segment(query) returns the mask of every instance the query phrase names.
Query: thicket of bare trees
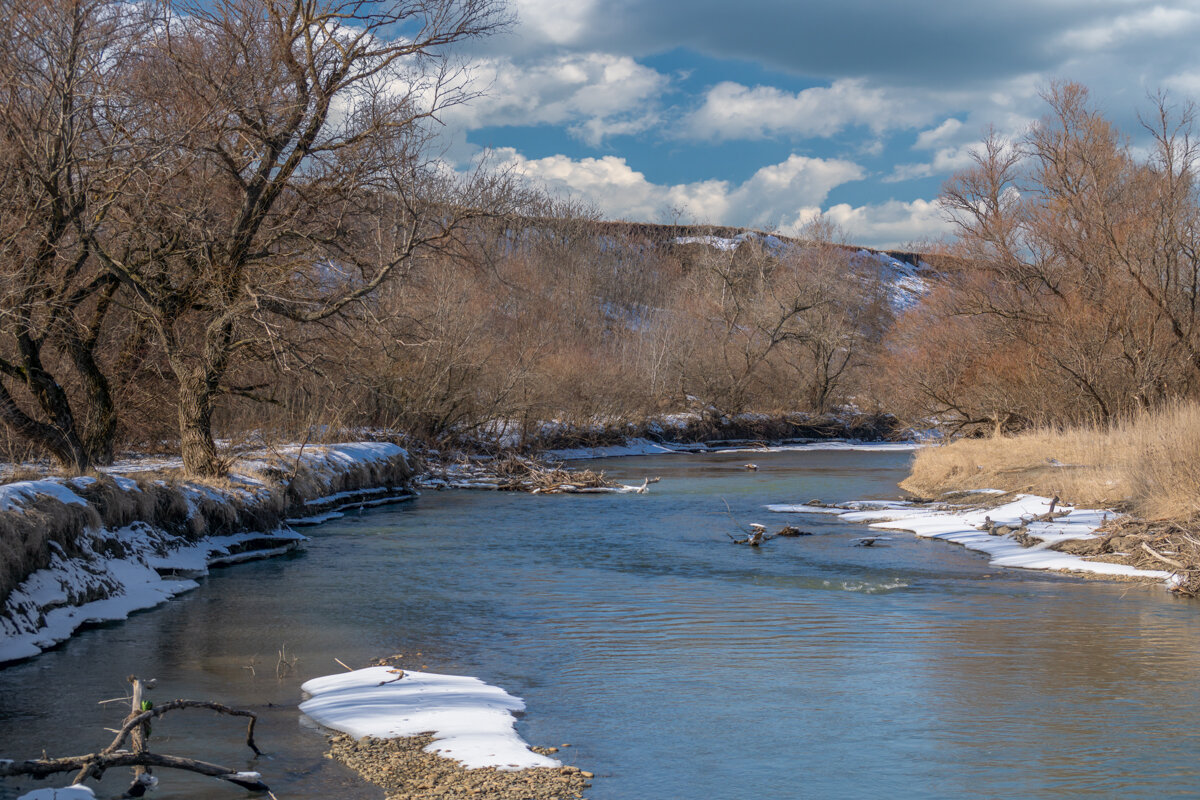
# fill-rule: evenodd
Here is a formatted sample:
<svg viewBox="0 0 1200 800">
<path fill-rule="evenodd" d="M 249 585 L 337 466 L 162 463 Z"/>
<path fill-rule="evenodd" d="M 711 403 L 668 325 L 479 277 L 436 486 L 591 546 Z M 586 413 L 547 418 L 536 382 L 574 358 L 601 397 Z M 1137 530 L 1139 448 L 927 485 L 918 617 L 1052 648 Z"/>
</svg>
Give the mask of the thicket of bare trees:
<svg viewBox="0 0 1200 800">
<path fill-rule="evenodd" d="M 928 300 L 899 323 L 891 336 L 888 373 L 895 379 L 891 391 L 906 404 L 911 418 L 934 418 L 955 430 L 1001 432 L 1037 425 L 1106 422 L 1195 393 L 1200 372 L 1200 331 L 1197 308 L 1200 273 L 1200 218 L 1195 179 L 1197 146 L 1192 137 L 1192 107 L 1175 108 L 1161 95 L 1139 135 L 1150 147 L 1139 150 L 1091 105 L 1085 88 L 1069 83 L 1052 86 L 1044 96 L 1050 111 L 1020 142 L 1006 142 L 993 135 L 975 156 L 975 165 L 946 184 L 942 198 L 958 225 L 958 238 L 935 260 L 942 274 Z"/>
<path fill-rule="evenodd" d="M 864 375 L 892 315 L 878 263 L 830 239 L 771 247 L 753 237 L 736 248 L 690 245 L 601 224 L 584 210 L 547 203 L 528 216 L 475 221 L 454 252 L 429 253 L 404 279 L 387 285 L 362 308 L 361 323 L 346 327 L 342 361 L 316 366 L 322 377 L 294 375 L 307 388 L 288 391 L 292 419 L 348 425 L 382 425 L 433 438 L 495 433 L 498 421 L 520 438 L 534 438 L 549 420 L 577 429 L 642 422 L 653 415 L 687 410 L 719 417 L 746 411 L 831 413 L 852 398 L 863 401 Z M 309 406 L 309 398 L 325 398 L 336 386 L 341 407 Z"/>
</svg>

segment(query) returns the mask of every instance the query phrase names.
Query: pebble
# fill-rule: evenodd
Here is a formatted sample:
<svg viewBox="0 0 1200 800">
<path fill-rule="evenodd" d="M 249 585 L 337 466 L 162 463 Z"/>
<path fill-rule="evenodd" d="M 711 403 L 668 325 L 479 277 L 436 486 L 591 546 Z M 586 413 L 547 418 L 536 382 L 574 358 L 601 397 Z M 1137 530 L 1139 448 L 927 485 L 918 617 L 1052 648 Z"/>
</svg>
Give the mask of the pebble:
<svg viewBox="0 0 1200 800">
<path fill-rule="evenodd" d="M 356 771 L 365 779 L 382 787 L 388 800 L 450 800 L 467 796 L 482 797 L 488 800 L 553 800 L 557 798 L 580 797 L 594 774 L 573 766 L 503 771 L 493 768 L 467 769 L 454 761 L 423 750 L 434 741 L 429 735 L 385 740 L 365 739 L 356 741 L 344 734 L 330 737 L 330 755 Z M 557 748 L 531 748 L 537 751 L 548 751 Z"/>
</svg>

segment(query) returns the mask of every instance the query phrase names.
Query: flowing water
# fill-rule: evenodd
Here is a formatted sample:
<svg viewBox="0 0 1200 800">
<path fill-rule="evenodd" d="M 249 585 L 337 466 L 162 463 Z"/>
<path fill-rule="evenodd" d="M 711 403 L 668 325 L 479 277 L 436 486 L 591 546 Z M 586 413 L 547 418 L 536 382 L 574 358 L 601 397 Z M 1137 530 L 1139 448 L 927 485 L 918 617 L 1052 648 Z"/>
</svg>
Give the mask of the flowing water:
<svg viewBox="0 0 1200 800">
<path fill-rule="evenodd" d="M 252 762 L 238 745 L 241 723 L 202 712 L 180 712 L 154 724 L 153 749 L 259 770 L 282 798 L 382 798 L 322 755 L 323 739 L 296 712 L 301 681 L 383 655 L 404 653 L 406 667 L 477 676 L 525 698 L 528 709 L 517 730 L 533 744 L 562 745 L 568 761 L 597 773 L 592 800 L 811 798 L 1200 797 L 1200 607 L 1156 588 L 990 568 L 981 555 L 899 532 L 872 549 L 852 546 L 864 530 L 834 520 L 767 513 L 766 503 L 897 497 L 907 453 L 809 451 L 753 455 L 760 471 L 742 470 L 747 454 L 652 456 L 590 463 L 629 483 L 661 474 L 649 495 L 531 496 L 477 492 L 430 492 L 411 504 L 367 511 L 308 530 L 312 541 L 297 555 L 215 570 L 196 591 L 125 622 L 88 630 L 52 652 L 0 671 L 0 754 L 10 757 L 87 752 L 105 745 L 124 710 L 96 701 L 121 696 L 128 673 L 160 679 L 153 696 L 205 698 L 257 709 L 263 716 L 257 739 L 270 756 Z M 760 549 L 731 546 L 727 534 L 750 522 L 799 524 L 814 536 L 772 540 Z M 237 798 L 244 793 L 216 781 L 166 774 L 156 798 Z M 118 795 L 127 781 L 124 774 L 106 777 L 103 791 Z M 25 785 L 0 782 L 0 800 L 14 798 Z"/>
</svg>

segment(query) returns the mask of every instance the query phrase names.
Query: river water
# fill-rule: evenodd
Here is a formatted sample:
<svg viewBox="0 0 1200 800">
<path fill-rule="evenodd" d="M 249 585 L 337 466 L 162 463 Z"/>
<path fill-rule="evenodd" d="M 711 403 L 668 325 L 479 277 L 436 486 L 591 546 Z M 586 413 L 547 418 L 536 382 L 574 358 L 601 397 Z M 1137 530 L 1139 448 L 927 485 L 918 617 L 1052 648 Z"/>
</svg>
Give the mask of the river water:
<svg viewBox="0 0 1200 800">
<path fill-rule="evenodd" d="M 263 715 L 257 739 L 269 757 L 247 761 L 239 723 L 203 712 L 178 712 L 154 725 L 152 749 L 260 771 L 279 798 L 382 798 L 322 755 L 324 741 L 296 712 L 302 680 L 400 652 L 407 667 L 476 676 L 525 698 L 528 708 L 517 729 L 532 744 L 562 745 L 568 761 L 596 773 L 592 800 L 807 798 L 1200 797 L 1200 607 L 1156 588 L 990 568 L 983 556 L 899 532 L 872 549 L 852 546 L 863 529 L 828 519 L 767 513 L 767 503 L 897 497 L 907 453 L 803 451 L 753 455 L 759 471 L 744 470 L 745 453 L 637 457 L 589 463 L 626 482 L 662 476 L 649 495 L 533 496 L 462 491 L 430 492 L 412 503 L 367 511 L 308 530 L 312 540 L 296 555 L 215 570 L 197 590 L 127 621 L 88 630 L 52 652 L 0 671 L 0 754 L 8 757 L 89 752 L 106 744 L 124 711 L 96 701 L 122 696 L 127 674 L 158 678 L 157 699 L 204 698 L 255 709 Z M 243 792 L 216 781 L 165 774 L 156 798 L 237 798 Z M 774 540 L 758 550 L 729 544 L 736 523 L 797 524 L 814 536 Z M 0 782 L 0 800 L 15 798 L 26 785 Z M 109 776 L 102 791 L 119 795 L 126 776 Z"/>
</svg>

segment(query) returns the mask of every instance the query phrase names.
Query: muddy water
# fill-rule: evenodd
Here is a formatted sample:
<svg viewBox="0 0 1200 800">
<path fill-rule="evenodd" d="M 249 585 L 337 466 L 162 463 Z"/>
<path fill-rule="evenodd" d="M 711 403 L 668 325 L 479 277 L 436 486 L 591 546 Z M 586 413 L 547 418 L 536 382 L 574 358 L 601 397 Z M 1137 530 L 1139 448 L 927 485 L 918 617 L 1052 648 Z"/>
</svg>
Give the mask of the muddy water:
<svg viewBox="0 0 1200 800">
<path fill-rule="evenodd" d="M 760 471 L 744 471 L 745 454 L 643 457 L 592 463 L 629 482 L 661 474 L 650 495 L 534 497 L 462 492 L 429 493 L 412 504 L 366 512 L 313 529 L 306 549 L 295 556 L 216 570 L 197 591 L 124 623 L 93 629 L 39 658 L 0 671 L 0 756 L 87 752 L 106 743 L 121 711 L 96 701 L 121 695 L 127 673 L 159 678 L 158 698 L 201 697 L 256 708 L 264 718 L 257 738 L 270 757 L 251 762 L 237 745 L 241 725 L 203 713 L 155 724 L 154 749 L 259 770 L 281 798 L 380 798 L 322 756 L 322 740 L 296 713 L 300 681 L 381 655 L 403 652 L 410 667 L 478 676 L 525 698 L 529 710 L 517 727 L 531 744 L 570 745 L 563 754 L 598 776 L 589 796 L 597 800 L 790 798 L 1143 797 L 1200 796 L 1200 607 L 1151 588 L 993 569 L 976 553 L 898 533 L 881 548 L 852 547 L 862 530 L 835 521 L 768 514 L 766 503 L 893 497 L 907 461 L 904 453 L 797 452 L 754 455 Z M 721 498 L 739 523 L 798 524 L 814 536 L 772 541 L 759 550 L 730 546 L 726 533 L 734 527 Z M 237 798 L 244 793 L 213 781 L 165 775 L 157 798 Z M 103 791 L 117 795 L 126 783 L 120 775 L 105 780 Z M 23 786 L 0 783 L 0 800 L 15 797 Z"/>
</svg>

